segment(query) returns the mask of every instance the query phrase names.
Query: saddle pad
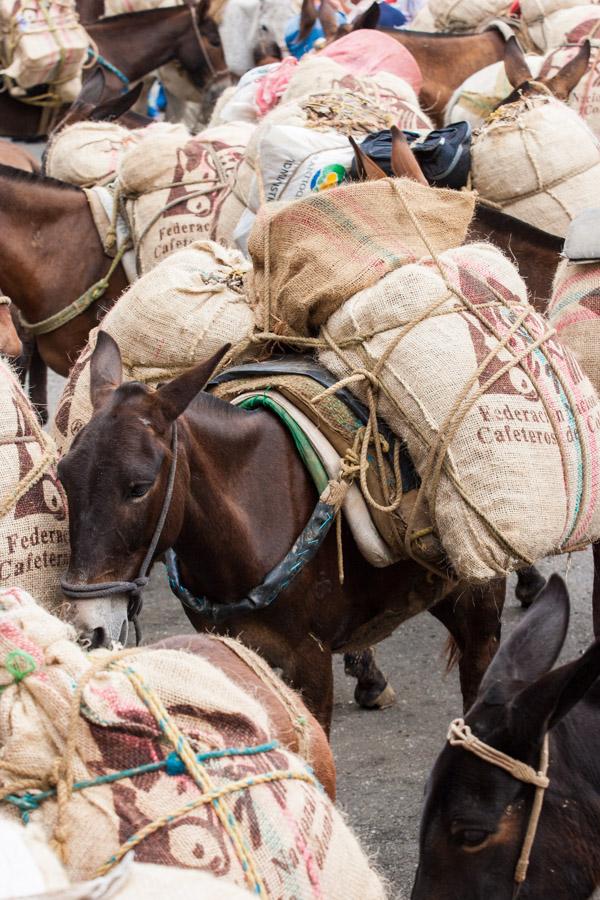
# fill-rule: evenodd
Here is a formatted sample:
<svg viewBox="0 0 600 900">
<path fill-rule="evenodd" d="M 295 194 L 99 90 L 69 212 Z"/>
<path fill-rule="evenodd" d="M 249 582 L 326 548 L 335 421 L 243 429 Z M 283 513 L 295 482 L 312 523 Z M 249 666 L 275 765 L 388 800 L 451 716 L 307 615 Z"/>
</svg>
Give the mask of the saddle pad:
<svg viewBox="0 0 600 900">
<path fill-rule="evenodd" d="M 600 208 L 588 208 L 579 213 L 571 223 L 566 234 L 563 255 L 572 261 L 583 262 L 600 260 Z"/>
</svg>

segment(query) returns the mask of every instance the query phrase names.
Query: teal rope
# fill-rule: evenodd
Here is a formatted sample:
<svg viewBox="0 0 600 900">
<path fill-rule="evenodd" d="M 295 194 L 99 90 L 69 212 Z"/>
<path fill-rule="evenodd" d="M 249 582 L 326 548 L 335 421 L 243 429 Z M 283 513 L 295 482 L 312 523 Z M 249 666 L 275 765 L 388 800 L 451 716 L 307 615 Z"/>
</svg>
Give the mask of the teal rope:
<svg viewBox="0 0 600 900">
<path fill-rule="evenodd" d="M 125 86 L 128 91 L 130 83 L 128 77 L 123 74 L 120 70 L 101 55 L 94 52 L 89 46 L 87 52 L 89 58 L 94 58 L 98 64 L 116 76 Z"/>
<path fill-rule="evenodd" d="M 174 750 L 165 759 L 110 774 L 103 775 L 91 780 L 76 782 L 73 786 L 74 791 L 82 790 L 101 785 L 110 784 L 123 779 L 159 771 L 164 769 L 168 775 L 175 776 L 186 774 L 187 770 L 184 763 Z M 28 823 L 31 812 L 37 810 L 42 803 L 56 794 L 55 788 L 34 794 L 28 792 L 21 796 L 15 795 L 9 795 L 4 798 L 5 802 L 10 803 L 21 811 L 23 823 Z M 252 756 L 268 752 L 279 747 L 277 740 L 257 746 L 242 748 L 229 748 L 204 752 L 196 755 L 197 762 L 237 756 Z"/>
</svg>

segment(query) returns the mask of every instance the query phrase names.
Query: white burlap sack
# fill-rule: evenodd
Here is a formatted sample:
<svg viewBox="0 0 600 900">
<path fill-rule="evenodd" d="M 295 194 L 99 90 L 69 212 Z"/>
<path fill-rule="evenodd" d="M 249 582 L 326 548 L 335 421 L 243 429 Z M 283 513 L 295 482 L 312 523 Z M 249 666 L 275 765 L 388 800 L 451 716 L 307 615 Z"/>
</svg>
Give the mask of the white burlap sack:
<svg viewBox="0 0 600 900">
<path fill-rule="evenodd" d="M 24 591 L 0 594 L 0 776 L 4 786 L 15 785 L 14 767 L 45 785 L 51 772 L 59 774 L 58 791 L 30 812 L 30 820 L 58 842 L 66 856 L 67 873 L 72 881 L 84 881 L 111 869 L 116 856 L 135 848 L 136 861 L 212 872 L 233 885 L 283 900 L 315 896 L 353 900 L 384 900 L 384 888 L 348 826 L 308 770 L 306 760 L 282 748 L 274 739 L 276 732 L 260 699 L 202 656 L 175 650 L 142 648 L 116 658 L 106 651 L 84 652 L 75 641 L 74 629 L 43 611 Z M 79 782 L 123 773 L 126 777 L 77 790 Z M 0 806 L 2 816 L 18 820 L 20 812 L 8 802 Z M 65 783 L 66 763 L 71 767 L 75 788 L 70 794 Z M 165 760 L 166 766 L 135 775 L 131 771 Z M 14 678 L 15 654 L 20 655 L 21 680 Z M 262 661 L 244 648 L 244 659 L 254 659 L 258 670 Z M 178 896 L 175 877 L 165 896 Z M 197 762 L 190 773 L 185 751 Z M 197 760 L 197 755 L 211 751 L 214 757 Z M 217 896 L 210 891 L 187 896 Z M 233 751 L 217 758 L 215 751 Z"/>
<path fill-rule="evenodd" d="M 585 22 L 600 18 L 600 6 L 594 4 L 576 5 L 565 4 L 565 8 L 559 9 L 553 13 L 532 21 L 528 25 L 528 35 L 541 52 L 547 52 L 561 46 L 565 41 L 567 35 L 580 25 Z"/>
<path fill-rule="evenodd" d="M 463 121 L 469 122 L 474 130 L 480 128 L 499 103 L 513 92 L 513 88 L 506 76 L 504 61 L 487 66 L 469 77 L 463 83 L 454 93 L 446 109 L 444 119 L 446 125 Z M 528 55 L 526 59 L 533 77 L 537 78 L 544 61 L 540 55 Z"/>
<path fill-rule="evenodd" d="M 81 91 L 81 72 L 87 57 L 89 38 L 84 28 L 80 25 L 74 0 L 0 0 L 0 57 L 3 67 L 0 72 L 4 77 L 4 84 L 14 96 L 22 96 L 26 89 L 41 85 L 48 85 L 52 92 L 64 103 L 71 103 Z"/>
<path fill-rule="evenodd" d="M 506 0 L 429 0 L 428 8 L 433 18 L 437 31 L 458 33 L 459 32 L 472 32 L 476 31 L 493 19 L 507 14 L 512 4 Z"/>
<path fill-rule="evenodd" d="M 198 241 L 183 250 L 174 253 L 149 274 L 134 282 L 104 318 L 101 329 L 108 332 L 120 344 L 125 380 L 140 380 L 151 385 L 166 381 L 200 361 L 209 357 L 228 342 L 235 345 L 248 338 L 254 328 L 254 314 L 246 302 L 241 283 L 242 275 L 250 269 L 249 263 L 238 253 L 206 241 Z M 89 358 L 95 346 L 97 331 L 92 331 L 87 345 L 71 372 L 53 418 L 53 431 L 61 456 L 66 452 L 75 435 L 90 419 L 92 412 L 89 388 Z"/>
<path fill-rule="evenodd" d="M 41 602 L 50 607 L 64 600 L 59 584 L 60 578 L 67 569 L 69 560 L 69 538 L 67 501 L 54 467 L 56 449 L 53 441 L 40 427 L 35 411 L 22 389 L 15 374 L 4 360 L 0 360 L 0 588 L 19 586 L 35 592 Z"/>
<path fill-rule="evenodd" d="M 173 252 L 201 239 L 215 237 L 217 216 L 228 189 L 230 180 L 253 130 L 249 123 L 211 127 L 193 137 L 182 127 L 168 134 L 146 135 L 122 157 L 118 172 L 120 186 L 126 197 L 126 211 L 135 248 L 138 273 L 144 274 Z"/>
<path fill-rule="evenodd" d="M 598 140 L 583 120 L 571 108 L 551 97 L 538 96 L 501 107 L 475 137 L 472 146 L 472 187 L 485 199 L 500 206 L 506 213 L 559 236 L 565 236 L 569 223 L 581 210 L 597 204 L 600 169 L 600 147 Z"/>
<path fill-rule="evenodd" d="M 183 0 L 104 0 L 104 17 L 110 17 L 126 13 L 139 12 L 146 10 L 183 5 Z"/>
<path fill-rule="evenodd" d="M 506 573 L 521 564 L 596 538 L 600 530 L 600 483 L 596 433 L 600 422 L 600 400 L 571 353 L 548 336 L 548 325 L 527 303 L 526 287 L 513 265 L 492 245 L 470 244 L 439 255 L 447 283 L 431 260 L 401 267 L 350 299 L 326 322 L 329 335 L 338 344 L 360 338 L 362 345 L 345 344 L 344 355 L 351 368 L 332 350 L 320 351 L 320 362 L 341 378 L 355 369 L 371 369 L 381 360 L 378 412 L 405 442 L 423 482 L 422 498 L 435 529 L 458 576 L 471 580 L 484 580 Z M 363 380 L 347 386 L 365 401 L 367 389 Z M 438 474 L 435 464 L 444 462 Z"/>
</svg>

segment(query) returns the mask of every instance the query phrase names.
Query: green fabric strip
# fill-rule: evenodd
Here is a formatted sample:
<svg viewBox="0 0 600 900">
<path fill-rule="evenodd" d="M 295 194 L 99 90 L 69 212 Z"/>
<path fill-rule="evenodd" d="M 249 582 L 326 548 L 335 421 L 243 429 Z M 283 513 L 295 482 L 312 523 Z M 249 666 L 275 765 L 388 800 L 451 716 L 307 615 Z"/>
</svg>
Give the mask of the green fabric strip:
<svg viewBox="0 0 600 900">
<path fill-rule="evenodd" d="M 317 490 L 320 496 L 328 483 L 329 478 L 321 461 L 314 449 L 309 439 L 289 413 L 267 394 L 263 393 L 245 399 L 237 405 L 242 408 L 252 410 L 263 407 L 276 414 L 287 428 L 291 435 L 297 450 L 302 460 L 314 481 Z"/>
</svg>

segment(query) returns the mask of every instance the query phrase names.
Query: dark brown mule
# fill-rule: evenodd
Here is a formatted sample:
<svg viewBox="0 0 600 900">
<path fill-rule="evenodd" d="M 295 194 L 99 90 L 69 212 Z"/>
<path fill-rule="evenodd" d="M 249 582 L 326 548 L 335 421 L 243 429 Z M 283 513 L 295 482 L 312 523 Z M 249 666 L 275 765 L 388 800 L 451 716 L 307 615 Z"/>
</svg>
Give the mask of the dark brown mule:
<svg viewBox="0 0 600 900">
<path fill-rule="evenodd" d="M 207 105 L 215 99 L 216 95 L 229 81 L 217 27 L 206 15 L 209 0 L 204 0 L 191 10 L 186 6 L 171 7 L 121 15 L 90 26 L 87 29 L 101 56 L 120 72 L 131 85 L 156 68 L 171 61 L 179 63 L 197 87 L 203 88 Z M 15 100 L 5 92 L 0 95 L 0 132 L 6 136 L 29 137 L 47 133 L 55 122 L 64 115 L 68 107 L 57 108 L 52 117 L 42 116 L 39 108 Z M 99 102 L 123 91 L 124 82 L 105 66 L 106 88 Z M 94 68 L 84 70 L 84 81 L 93 74 Z M 194 16 L 200 35 L 200 44 L 191 17 Z"/>
<path fill-rule="evenodd" d="M 411 900 L 539 900 L 587 900 L 600 884 L 600 681 L 600 640 L 593 644 L 581 658 L 551 671 L 566 638 L 569 616 L 569 600 L 565 584 L 555 575 L 511 637 L 502 644 L 482 682 L 476 703 L 465 718 L 475 737 L 499 751 L 538 770 L 545 734 L 549 737 L 549 786 L 546 790 L 525 880 L 519 890 L 514 878 L 531 812 L 535 788 L 459 746 L 445 745 L 429 778 L 421 827 L 419 865 Z"/>
<path fill-rule="evenodd" d="M 514 90 L 500 102 L 499 107 L 513 102 L 524 96 L 530 96 L 540 93 L 540 84 L 560 101 L 566 101 L 573 90 L 588 70 L 591 51 L 591 45 L 589 39 L 583 41 L 577 54 L 553 76 L 549 78 L 534 79 L 525 56 L 515 38 L 511 37 L 506 43 L 503 59 L 507 78 Z"/>
<path fill-rule="evenodd" d="M 155 532 L 167 493 L 175 432 L 179 437 L 173 494 L 153 558 L 174 547 L 185 587 L 196 597 L 207 596 L 223 606 L 244 597 L 286 556 L 312 514 L 317 501 L 316 490 L 285 426 L 266 410 L 244 411 L 201 391 L 222 354 L 196 366 L 154 392 L 139 383 L 122 383 L 121 359 L 117 344 L 102 331 L 91 361 L 91 394 L 95 413 L 58 466 L 70 506 L 71 563 L 66 579 L 72 587 L 136 578 Z M 503 580 L 472 590 L 443 581 L 410 560 L 384 569 L 371 568 L 358 551 L 348 530 L 343 530 L 346 582 L 340 586 L 335 535 L 330 531 L 318 553 L 272 605 L 257 612 L 239 613 L 218 626 L 260 650 L 273 667 L 280 667 L 287 681 L 301 689 L 310 708 L 326 727 L 331 717 L 333 686 L 331 653 L 375 642 L 411 616 L 427 608 L 449 629 L 461 652 L 460 675 L 465 705 L 469 705 L 497 646 L 505 587 Z M 127 596 L 78 600 L 72 604 L 78 626 L 96 645 L 120 636 L 127 616 Z M 211 621 L 185 607 L 186 612 L 197 631 L 212 627 Z"/>
<path fill-rule="evenodd" d="M 27 321 L 37 322 L 63 309 L 106 275 L 111 260 L 106 256 L 93 221 L 85 193 L 74 186 L 5 166 L 0 166 L 0 227 L 3 238 L 0 268 L 0 289 L 8 295 Z M 119 266 L 110 280 L 106 293 L 79 316 L 51 333 L 37 337 L 37 343 L 43 362 L 62 375 L 66 375 L 86 340 L 90 329 L 96 326 L 109 306 L 113 304 L 128 283 L 123 268 Z"/>
</svg>

